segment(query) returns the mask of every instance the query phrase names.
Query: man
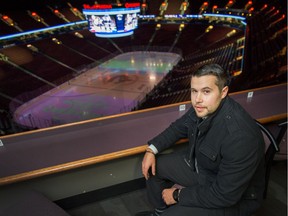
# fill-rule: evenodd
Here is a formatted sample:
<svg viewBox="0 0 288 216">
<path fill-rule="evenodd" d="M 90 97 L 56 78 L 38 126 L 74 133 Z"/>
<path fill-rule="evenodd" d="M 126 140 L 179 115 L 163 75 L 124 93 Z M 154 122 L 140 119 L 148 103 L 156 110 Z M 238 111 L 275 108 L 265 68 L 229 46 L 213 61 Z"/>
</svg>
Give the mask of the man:
<svg viewBox="0 0 288 216">
<path fill-rule="evenodd" d="M 225 216 L 249 216 L 259 207 L 262 200 L 264 188 L 264 143 L 262 134 L 255 122 L 241 106 L 228 96 L 228 76 L 220 66 L 216 64 L 201 66 L 191 77 L 191 96 L 192 108 L 160 134 L 148 142 L 149 146 L 142 161 L 142 172 L 147 181 L 148 199 L 155 208 L 154 212 L 139 213 L 135 215 L 187 216 Z M 164 150 L 170 147 L 180 138 L 189 138 L 189 144 L 185 151 L 168 154 L 158 155 Z M 182 189 L 171 187 L 174 183 L 181 185 Z"/>
</svg>

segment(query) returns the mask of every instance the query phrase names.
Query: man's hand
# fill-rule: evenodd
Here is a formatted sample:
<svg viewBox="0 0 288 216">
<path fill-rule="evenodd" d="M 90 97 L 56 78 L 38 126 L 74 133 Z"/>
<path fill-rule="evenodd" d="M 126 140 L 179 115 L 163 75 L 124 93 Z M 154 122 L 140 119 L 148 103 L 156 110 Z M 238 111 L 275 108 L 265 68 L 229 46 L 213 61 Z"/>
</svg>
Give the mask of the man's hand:
<svg viewBox="0 0 288 216">
<path fill-rule="evenodd" d="M 173 197 L 173 192 L 177 189 L 175 188 L 167 188 L 169 189 L 164 189 L 162 192 L 162 198 L 166 204 L 167 205 L 171 205 L 176 204 L 176 202 Z"/>
<path fill-rule="evenodd" d="M 147 151 L 144 156 L 142 163 L 142 172 L 146 180 L 148 180 L 149 176 L 149 170 L 151 167 L 152 175 L 155 175 L 156 171 L 156 160 L 155 156 L 151 150 L 151 152 L 147 150 Z"/>
</svg>

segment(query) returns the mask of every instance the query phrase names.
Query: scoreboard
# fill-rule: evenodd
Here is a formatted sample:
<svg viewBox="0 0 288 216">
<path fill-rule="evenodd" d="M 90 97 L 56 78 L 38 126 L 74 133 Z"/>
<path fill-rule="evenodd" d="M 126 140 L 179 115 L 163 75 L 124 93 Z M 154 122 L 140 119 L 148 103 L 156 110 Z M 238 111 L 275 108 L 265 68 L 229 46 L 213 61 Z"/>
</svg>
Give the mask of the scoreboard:
<svg viewBox="0 0 288 216">
<path fill-rule="evenodd" d="M 83 5 L 83 13 L 88 21 L 89 25 L 89 31 L 93 33 L 98 37 L 103 37 L 107 38 L 120 37 L 132 35 L 134 31 L 138 26 L 138 19 L 137 15 L 140 11 L 140 3 L 126 3 L 124 4 L 96 4 L 91 6 L 86 4 Z"/>
</svg>

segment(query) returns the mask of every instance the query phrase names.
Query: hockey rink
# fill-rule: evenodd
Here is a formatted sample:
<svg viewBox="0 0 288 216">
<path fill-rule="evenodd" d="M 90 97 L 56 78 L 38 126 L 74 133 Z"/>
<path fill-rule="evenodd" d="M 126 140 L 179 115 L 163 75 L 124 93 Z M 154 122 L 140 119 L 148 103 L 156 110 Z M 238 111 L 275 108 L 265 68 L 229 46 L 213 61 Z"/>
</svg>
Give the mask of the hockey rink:
<svg viewBox="0 0 288 216">
<path fill-rule="evenodd" d="M 117 56 L 102 64 L 83 73 L 71 80 L 45 93 L 22 105 L 18 108 L 14 114 L 14 120 L 19 124 L 35 128 L 42 128 L 59 125 L 91 119 L 130 111 L 155 86 L 180 60 L 181 56 L 175 53 L 157 52 L 146 52 L 141 51 L 125 53 Z"/>
</svg>

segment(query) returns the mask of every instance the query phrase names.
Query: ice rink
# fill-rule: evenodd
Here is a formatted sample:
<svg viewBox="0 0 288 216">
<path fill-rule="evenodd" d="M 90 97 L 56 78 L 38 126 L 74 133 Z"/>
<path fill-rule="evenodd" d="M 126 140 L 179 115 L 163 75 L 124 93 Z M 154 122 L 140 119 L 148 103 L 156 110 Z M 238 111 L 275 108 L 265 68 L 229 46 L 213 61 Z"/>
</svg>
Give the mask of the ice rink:
<svg viewBox="0 0 288 216">
<path fill-rule="evenodd" d="M 20 124 L 35 128 L 42 128 L 85 120 L 105 116 L 127 112 L 137 105 L 137 102 L 143 98 L 169 71 L 181 59 L 180 55 L 174 53 L 154 52 L 130 52 L 119 55 L 100 65 L 83 73 L 71 80 L 47 92 L 20 106 L 14 114 L 14 120 Z"/>
</svg>

